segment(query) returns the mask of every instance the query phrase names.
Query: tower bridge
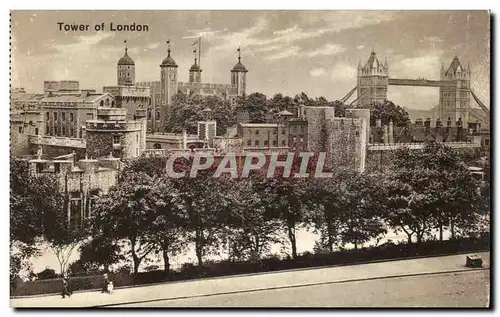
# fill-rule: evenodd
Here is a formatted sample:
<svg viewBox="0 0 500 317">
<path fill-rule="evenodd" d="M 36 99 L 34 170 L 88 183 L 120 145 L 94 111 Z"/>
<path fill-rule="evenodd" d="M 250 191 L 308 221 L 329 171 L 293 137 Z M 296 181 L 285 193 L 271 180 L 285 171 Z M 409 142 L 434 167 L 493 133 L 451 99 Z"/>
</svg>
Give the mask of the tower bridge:
<svg viewBox="0 0 500 317">
<path fill-rule="evenodd" d="M 372 52 L 366 63 L 363 65 L 359 62 L 357 74 L 357 85 L 344 96 L 340 101 L 345 104 L 356 92 L 358 96 L 348 104 L 354 106 L 365 107 L 370 105 L 374 102 L 384 102 L 387 98 L 388 86 L 436 87 L 439 87 L 439 100 L 438 105 L 434 108 L 432 118 L 434 122 L 438 119 L 442 121 L 450 120 L 456 122 L 461 121 L 466 128 L 469 123 L 479 123 L 483 129 L 489 129 L 489 119 L 490 115 L 489 110 L 471 89 L 471 70 L 469 65 L 464 66 L 460 63 L 459 59 L 456 55 L 450 65 L 446 70 L 442 65 L 440 73 L 440 79 L 431 79 L 419 78 L 415 79 L 393 78 L 389 78 L 389 66 L 386 58 L 384 64 L 379 61 L 375 52 Z M 480 107 L 471 107 L 475 105 Z"/>
</svg>

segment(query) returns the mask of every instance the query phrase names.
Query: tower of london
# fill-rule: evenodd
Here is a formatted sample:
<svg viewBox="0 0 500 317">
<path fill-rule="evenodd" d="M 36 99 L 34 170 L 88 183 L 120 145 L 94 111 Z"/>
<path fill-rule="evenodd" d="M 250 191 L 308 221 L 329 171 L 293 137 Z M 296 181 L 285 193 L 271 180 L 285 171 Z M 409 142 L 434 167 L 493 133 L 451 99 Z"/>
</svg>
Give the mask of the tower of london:
<svg viewBox="0 0 500 317">
<path fill-rule="evenodd" d="M 168 43 L 167 55 L 160 64 L 160 81 L 140 82 L 134 84 L 138 87 L 147 87 L 150 89 L 151 103 L 147 110 L 148 128 L 151 132 L 160 132 L 165 125 L 164 110 L 169 108 L 172 103 L 173 96 L 178 93 L 182 93 L 190 96 L 194 95 L 209 96 L 217 96 L 232 103 L 236 103 L 236 97 L 245 95 L 246 91 L 246 75 L 248 71 L 241 61 L 241 53 L 238 48 L 238 61 L 230 71 L 230 84 L 224 84 L 206 83 L 202 81 L 202 69 L 195 53 L 193 65 L 189 68 L 189 82 L 178 82 L 178 66 L 173 57 L 170 43 Z"/>
</svg>

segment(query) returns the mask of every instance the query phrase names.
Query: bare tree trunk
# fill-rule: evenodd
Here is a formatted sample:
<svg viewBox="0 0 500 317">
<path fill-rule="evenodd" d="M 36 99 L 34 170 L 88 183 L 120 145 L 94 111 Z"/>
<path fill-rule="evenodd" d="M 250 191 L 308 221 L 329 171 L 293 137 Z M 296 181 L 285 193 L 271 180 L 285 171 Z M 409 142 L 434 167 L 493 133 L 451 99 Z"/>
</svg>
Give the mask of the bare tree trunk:
<svg viewBox="0 0 500 317">
<path fill-rule="evenodd" d="M 196 228 L 195 233 L 195 249 L 198 262 L 198 265 L 201 266 L 203 265 L 203 233 L 202 229 L 198 228 Z"/>
<path fill-rule="evenodd" d="M 327 224 L 328 243 L 328 248 L 330 252 L 333 252 L 333 242 L 334 244 L 333 237 L 333 233 L 332 224 L 330 223 Z"/>
<path fill-rule="evenodd" d="M 164 239 L 162 245 L 162 252 L 164 264 L 164 271 L 169 272 L 170 268 L 169 256 L 168 254 L 169 248 L 169 244 L 167 240 L 168 239 Z"/>
<path fill-rule="evenodd" d="M 452 217 L 450 220 L 451 239 L 455 239 L 455 229 L 454 220 Z"/>
<path fill-rule="evenodd" d="M 294 260 L 297 256 L 297 252 L 296 241 L 294 223 L 293 225 L 289 225 L 287 229 L 288 233 L 288 236 L 291 243 L 292 253 L 292 258 L 294 258 Z"/>
<path fill-rule="evenodd" d="M 443 222 L 441 216 L 439 219 L 439 241 L 443 241 Z"/>
</svg>

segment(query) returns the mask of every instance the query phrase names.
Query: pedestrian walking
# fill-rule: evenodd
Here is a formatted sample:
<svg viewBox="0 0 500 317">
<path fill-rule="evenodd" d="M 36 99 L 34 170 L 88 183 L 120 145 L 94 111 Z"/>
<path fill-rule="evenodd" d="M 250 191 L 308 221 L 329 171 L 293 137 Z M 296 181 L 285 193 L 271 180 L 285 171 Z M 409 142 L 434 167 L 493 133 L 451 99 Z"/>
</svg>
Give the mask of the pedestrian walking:
<svg viewBox="0 0 500 317">
<path fill-rule="evenodd" d="M 63 275 L 62 280 L 62 298 L 65 298 L 66 296 L 71 297 L 71 296 L 73 292 L 70 290 L 68 277 L 65 275 Z"/>
<path fill-rule="evenodd" d="M 103 281 L 101 293 L 109 293 L 108 289 L 108 285 L 110 282 L 110 281 L 107 274 L 105 274 L 107 273 L 103 274 Z"/>
</svg>

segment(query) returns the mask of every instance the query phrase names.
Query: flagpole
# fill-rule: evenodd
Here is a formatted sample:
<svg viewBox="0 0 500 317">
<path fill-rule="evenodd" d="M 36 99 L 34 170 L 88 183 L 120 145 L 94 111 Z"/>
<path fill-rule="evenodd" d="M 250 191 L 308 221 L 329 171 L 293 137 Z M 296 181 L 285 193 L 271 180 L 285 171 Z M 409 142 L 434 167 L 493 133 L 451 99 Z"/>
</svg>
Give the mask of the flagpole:
<svg viewBox="0 0 500 317">
<path fill-rule="evenodd" d="M 199 50 L 198 52 L 199 56 L 198 60 L 199 58 L 199 66 L 201 71 L 201 38 L 200 36 L 198 41 L 199 45 Z"/>
</svg>

